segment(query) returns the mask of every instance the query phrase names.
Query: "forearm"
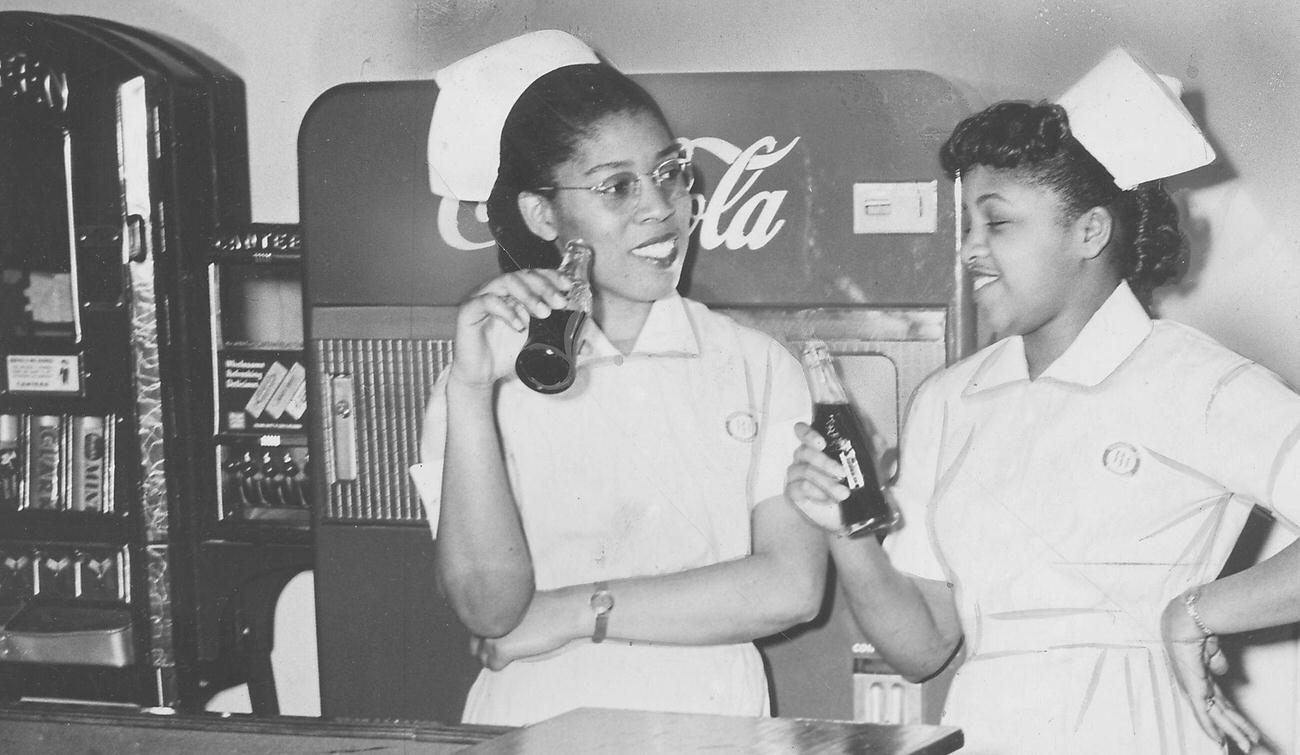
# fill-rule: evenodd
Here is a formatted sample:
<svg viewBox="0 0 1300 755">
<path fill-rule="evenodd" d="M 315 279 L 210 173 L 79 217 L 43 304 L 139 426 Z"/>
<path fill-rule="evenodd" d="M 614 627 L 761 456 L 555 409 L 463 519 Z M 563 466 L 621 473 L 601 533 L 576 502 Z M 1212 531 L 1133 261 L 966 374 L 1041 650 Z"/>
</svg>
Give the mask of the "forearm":
<svg viewBox="0 0 1300 755">
<path fill-rule="evenodd" d="M 609 636 L 635 642 L 694 645 L 726 644 L 750 641 L 777 633 L 816 617 L 824 591 L 824 559 L 817 571 L 765 553 L 662 577 L 620 580 L 610 586 L 618 600 L 617 609 L 610 615 Z"/>
<path fill-rule="evenodd" d="M 1229 634 L 1256 630 L 1300 621 L 1300 541 L 1296 541 L 1266 560 L 1248 569 L 1209 583 L 1198 589 L 1200 594 L 1196 604 L 1196 610 L 1206 627 L 1219 634 Z"/>
<path fill-rule="evenodd" d="M 894 569 L 881 545 L 872 537 L 848 538 L 832 536 L 830 548 L 842 589 L 855 620 L 876 649 L 899 673 L 910 679 L 923 678 L 938 670 L 951 656 L 961 637 L 961 631 L 950 589 L 941 583 L 917 579 Z"/>
<path fill-rule="evenodd" d="M 814 618 L 821 605 L 825 587 L 826 555 L 823 535 L 779 499 L 771 499 L 757 510 L 753 554 L 742 558 L 670 574 L 615 580 L 609 584 L 616 604 L 609 616 L 608 637 L 614 641 L 693 645 L 725 644 L 749 641 L 770 635 Z M 570 640 L 591 636 L 595 619 L 587 603 L 592 595 L 592 584 L 579 584 L 554 593 L 565 604 L 566 632 Z"/>
<path fill-rule="evenodd" d="M 668 575 L 617 580 L 609 583 L 616 604 L 608 619 L 607 640 L 643 643 L 693 645 L 730 644 L 755 640 L 812 619 L 816 615 L 823 581 L 808 574 L 787 574 L 773 558 L 757 555 Z M 551 592 L 552 596 L 566 604 L 568 640 L 579 640 L 593 635 L 594 617 L 589 605 L 593 584 L 579 584 Z"/>
<path fill-rule="evenodd" d="M 503 635 L 517 625 L 532 598 L 534 586 L 531 562 L 518 511 L 507 477 L 494 413 L 492 390 L 462 388 L 454 380 L 448 383 L 448 415 L 441 506 L 435 550 L 440 585 L 458 616 L 474 634 L 491 637 Z"/>
</svg>

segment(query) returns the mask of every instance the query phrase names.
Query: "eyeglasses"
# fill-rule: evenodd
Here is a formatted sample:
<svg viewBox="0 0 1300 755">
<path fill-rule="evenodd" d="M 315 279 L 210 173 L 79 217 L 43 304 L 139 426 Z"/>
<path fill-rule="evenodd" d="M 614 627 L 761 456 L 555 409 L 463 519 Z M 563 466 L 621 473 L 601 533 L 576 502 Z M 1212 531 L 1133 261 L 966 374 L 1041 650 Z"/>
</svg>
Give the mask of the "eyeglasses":
<svg viewBox="0 0 1300 755">
<path fill-rule="evenodd" d="M 628 171 L 614 174 L 599 184 L 592 186 L 539 186 L 536 191 L 575 190 L 590 191 L 600 196 L 608 207 L 614 210 L 625 211 L 632 209 L 639 199 L 642 188 L 641 176 L 648 177 L 665 201 L 672 201 L 680 198 L 690 190 L 694 183 L 694 173 L 691 160 L 684 157 L 675 157 L 664 161 L 648 173 L 640 174 Z"/>
</svg>

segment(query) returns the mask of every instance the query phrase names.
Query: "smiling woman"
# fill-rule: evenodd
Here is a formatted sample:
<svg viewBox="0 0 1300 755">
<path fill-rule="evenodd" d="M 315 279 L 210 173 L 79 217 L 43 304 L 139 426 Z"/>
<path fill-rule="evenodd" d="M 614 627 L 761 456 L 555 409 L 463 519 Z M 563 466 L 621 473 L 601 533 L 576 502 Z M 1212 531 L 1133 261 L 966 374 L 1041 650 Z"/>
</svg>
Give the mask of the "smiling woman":
<svg viewBox="0 0 1300 755">
<path fill-rule="evenodd" d="M 574 155 L 552 169 L 555 185 L 521 193 L 517 200 L 529 229 L 537 237 L 552 242 L 558 238 L 586 240 L 595 251 L 592 277 L 596 292 L 594 316 L 607 336 L 625 352 L 630 349 L 654 302 L 672 295 L 679 281 L 689 241 L 690 195 L 685 190 L 683 160 L 664 123 L 650 112 L 609 114 L 594 123 L 588 136 L 575 146 Z M 667 184 L 651 178 L 667 166 L 676 166 L 678 178 Z M 559 191 L 583 183 L 597 182 L 597 191 Z M 622 197 L 615 193 L 617 184 L 632 179 Z M 632 186 L 641 187 L 643 180 L 654 187 L 650 190 L 631 190 Z"/>
<path fill-rule="evenodd" d="M 1176 271 L 1182 246 L 1175 207 L 1158 179 L 1205 165 L 1214 153 L 1167 83 L 1120 49 L 1054 104 L 1001 103 L 959 124 L 940 154 L 944 168 L 959 179 L 966 223 L 961 257 L 973 274 L 976 304 L 1001 339 L 927 379 L 912 400 L 901 447 L 900 475 L 893 489 L 905 522 L 885 543 L 832 539 L 830 548 L 854 615 L 885 659 L 911 677 L 932 676 L 965 647 L 965 657 L 946 698 L 943 722 L 962 726 L 968 751 L 1012 755 L 1113 753 L 1203 755 L 1224 752 L 1227 738 L 1247 752 L 1260 736 L 1214 679 L 1228 668 L 1215 632 L 1238 632 L 1300 620 L 1299 543 L 1232 577 L 1217 579 L 1254 504 L 1291 523 L 1300 515 L 1300 398 L 1271 373 L 1188 327 L 1148 317 L 1141 299 Z M 819 435 L 801 426 L 804 443 L 791 466 L 787 495 L 813 515 L 848 495 Z"/>
<path fill-rule="evenodd" d="M 780 498 L 785 461 L 794 447 L 793 425 L 808 418 L 811 405 L 798 364 L 777 342 L 677 294 L 692 220 L 691 167 L 657 105 L 641 88 L 566 34 L 539 32 L 499 44 L 442 71 L 430 145 L 435 192 L 488 204 L 489 224 L 499 246 L 503 274 L 482 285 L 459 309 L 453 362 L 435 385 L 424 420 L 420 464 L 412 470 L 434 529 L 439 582 L 458 615 L 475 636 L 472 649 L 485 667 L 469 696 L 463 719 L 474 723 L 525 724 L 588 706 L 763 716 L 770 706 L 762 661 L 751 641 L 812 618 L 821 603 L 826 548 L 818 532 Z M 591 248 L 592 314 L 578 332 L 576 379 L 564 392 L 544 396 L 516 380 L 513 367 L 530 319 L 544 319 L 564 304 L 573 280 L 554 271 L 560 249 L 576 244 Z M 489 139 L 477 128 L 468 137 L 483 148 L 466 149 L 466 118 L 454 105 L 506 99 Z"/>
<path fill-rule="evenodd" d="M 1064 351 L 1079 330 L 1114 289 L 1116 278 L 1125 280 L 1138 298 L 1147 303 L 1153 290 L 1176 275 L 1184 259 L 1176 207 L 1160 182 L 1149 182 L 1122 192 L 1106 168 L 1091 155 L 1071 132 L 1067 113 L 1060 104 L 1004 102 L 992 106 L 959 124 L 940 155 L 944 170 L 961 178 L 963 201 L 963 260 L 972 274 L 975 299 L 987 326 L 997 335 L 1024 335 L 1031 376 L 1036 376 Z"/>
</svg>

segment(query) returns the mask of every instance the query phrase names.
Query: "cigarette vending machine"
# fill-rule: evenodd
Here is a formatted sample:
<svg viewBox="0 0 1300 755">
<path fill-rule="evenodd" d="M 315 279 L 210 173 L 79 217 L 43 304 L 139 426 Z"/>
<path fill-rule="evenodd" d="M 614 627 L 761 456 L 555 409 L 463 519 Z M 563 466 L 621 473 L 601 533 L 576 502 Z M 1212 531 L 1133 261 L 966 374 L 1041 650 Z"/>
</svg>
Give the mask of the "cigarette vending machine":
<svg viewBox="0 0 1300 755">
<path fill-rule="evenodd" d="M 203 660 L 218 668 L 219 622 L 203 623 L 200 616 L 221 611 L 212 572 L 228 580 L 247 566 L 216 568 L 206 542 L 217 538 L 223 500 L 218 494 L 219 444 L 214 444 L 216 407 L 210 268 L 222 230 L 249 228 L 248 176 L 243 84 L 232 72 L 202 54 L 164 37 L 109 21 L 29 12 L 0 14 L 0 403 L 0 698 L 79 700 L 173 707 L 198 702 L 205 682 Z"/>
<path fill-rule="evenodd" d="M 499 272 L 483 206 L 438 199 L 426 188 L 426 139 L 438 88 L 430 81 L 344 84 L 323 94 L 300 130 L 301 202 L 305 238 L 308 374 L 322 410 L 310 428 L 310 449 L 320 463 L 315 488 L 320 503 L 315 531 L 323 709 L 327 715 L 415 717 L 456 720 L 477 666 L 465 650 L 467 636 L 436 592 L 429 530 L 406 468 L 417 460 L 421 409 L 438 372 L 452 360 L 455 308 L 473 289 Z M 839 359 L 859 410 L 893 446 L 909 396 L 926 374 L 970 350 L 975 332 L 957 252 L 959 223 L 951 185 L 938 168 L 937 149 L 969 108 L 946 81 L 919 70 L 644 75 L 635 77 L 655 96 L 700 171 L 694 195 L 694 244 L 682 285 L 684 293 L 797 347 L 803 338 L 825 339 Z M 764 641 L 778 715 L 895 722 L 938 719 L 934 701 L 943 691 L 907 685 L 879 661 L 857 633 L 831 579 L 822 613 L 815 621 Z"/>
<path fill-rule="evenodd" d="M 297 225 L 254 223 L 222 230 L 211 241 L 207 269 L 211 351 L 206 360 L 213 400 L 205 429 L 207 440 L 201 461 L 215 476 L 212 493 L 196 513 L 194 621 L 196 625 L 199 699 L 223 686 L 248 682 L 254 714 L 279 713 L 269 666 L 276 597 L 291 577 L 311 567 L 311 469 L 305 427 L 309 413 L 302 338 L 302 235 Z"/>
</svg>

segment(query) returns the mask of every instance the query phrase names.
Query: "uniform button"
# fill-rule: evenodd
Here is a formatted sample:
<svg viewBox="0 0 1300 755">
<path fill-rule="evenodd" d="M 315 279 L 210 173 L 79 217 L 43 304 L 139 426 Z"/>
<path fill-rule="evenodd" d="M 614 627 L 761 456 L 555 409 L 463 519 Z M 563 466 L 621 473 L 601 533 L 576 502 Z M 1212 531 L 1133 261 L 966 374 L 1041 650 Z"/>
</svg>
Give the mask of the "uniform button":
<svg viewBox="0 0 1300 755">
<path fill-rule="evenodd" d="M 616 366 L 622 366 L 624 362 L 624 355 L 618 355 L 614 357 L 614 362 Z"/>
</svg>

